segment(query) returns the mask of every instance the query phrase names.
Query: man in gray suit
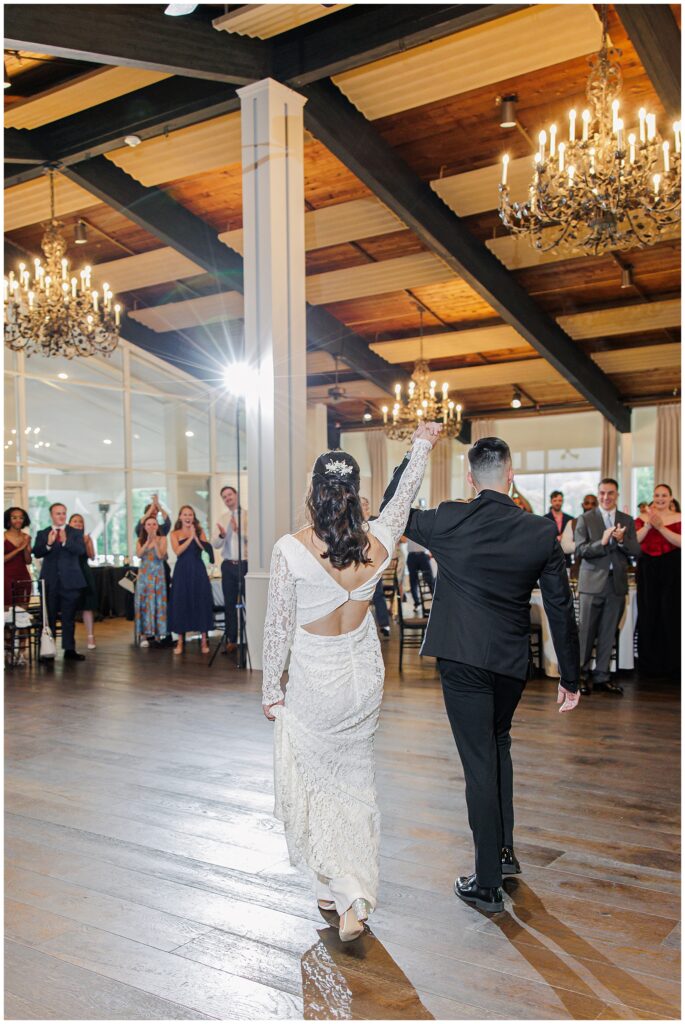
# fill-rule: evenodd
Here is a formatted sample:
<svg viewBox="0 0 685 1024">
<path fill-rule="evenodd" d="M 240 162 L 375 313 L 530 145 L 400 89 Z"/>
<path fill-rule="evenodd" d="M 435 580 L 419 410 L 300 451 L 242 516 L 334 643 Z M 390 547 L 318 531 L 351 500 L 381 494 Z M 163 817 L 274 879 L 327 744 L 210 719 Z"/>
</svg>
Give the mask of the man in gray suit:
<svg viewBox="0 0 685 1024">
<path fill-rule="evenodd" d="M 600 481 L 598 492 L 599 507 L 586 513 L 577 520 L 574 536 L 576 557 L 581 559 L 579 578 L 580 612 L 580 646 L 582 673 L 581 694 L 590 694 L 593 689 L 588 677 L 592 649 L 596 638 L 596 663 L 592 682 L 596 689 L 602 689 L 620 695 L 624 692 L 621 686 L 610 681 L 610 662 L 612 645 L 624 608 L 628 587 L 627 570 L 629 557 L 639 557 L 640 551 L 633 518 L 617 509 L 618 484 L 614 479 L 606 478 Z"/>
</svg>

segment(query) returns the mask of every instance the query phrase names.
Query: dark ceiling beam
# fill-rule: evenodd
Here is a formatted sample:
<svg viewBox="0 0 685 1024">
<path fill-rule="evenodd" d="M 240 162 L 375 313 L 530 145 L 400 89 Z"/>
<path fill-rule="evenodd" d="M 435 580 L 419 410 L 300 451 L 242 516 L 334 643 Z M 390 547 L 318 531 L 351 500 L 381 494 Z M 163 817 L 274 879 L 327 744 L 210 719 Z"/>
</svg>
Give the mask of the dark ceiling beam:
<svg viewBox="0 0 685 1024">
<path fill-rule="evenodd" d="M 530 4 L 404 4 L 400 5 L 357 4 L 275 38 L 271 73 L 273 77 L 294 87 L 335 75 L 380 59 L 487 22 L 526 8 Z"/>
<path fill-rule="evenodd" d="M 13 164 L 30 165 L 44 165 L 47 159 L 46 151 L 40 146 L 39 138 L 34 132 L 26 129 L 8 128 L 4 134 L 4 160 Z"/>
<path fill-rule="evenodd" d="M 660 3 L 642 4 L 617 4 L 615 9 L 663 105 L 668 116 L 677 118 L 681 112 L 681 34 L 675 17 L 669 5 Z"/>
<path fill-rule="evenodd" d="M 442 259 L 589 401 L 622 432 L 630 431 L 630 414 L 611 381 L 546 312 L 541 309 L 493 254 L 465 228 L 464 224 L 412 170 L 382 138 L 375 129 L 331 82 L 321 82 L 301 89 L 308 100 L 304 108 L 305 124 L 345 165 L 435 253 Z"/>
<path fill-rule="evenodd" d="M 174 200 L 163 190 L 144 186 L 104 157 L 100 156 L 60 169 L 60 173 L 85 189 L 101 201 L 127 218 L 219 279 L 224 287 L 239 291 L 243 289 L 242 257 L 220 242 L 214 229 Z"/>
<path fill-rule="evenodd" d="M 409 382 L 410 376 L 405 370 L 390 363 L 370 350 L 366 341 L 343 324 L 320 306 L 307 306 L 307 351 L 327 351 L 331 356 L 339 358 L 357 373 L 391 395 L 396 383 L 405 384 Z"/>
<path fill-rule="evenodd" d="M 162 190 L 144 186 L 104 157 L 99 156 L 61 169 L 61 173 L 157 238 L 209 272 L 219 281 L 221 287 L 243 292 L 243 258 L 220 242 L 214 229 L 175 201 Z M 309 307 L 307 317 L 307 343 L 309 349 L 321 349 L 336 353 L 363 376 L 389 392 L 394 384 L 408 379 L 407 375 L 370 351 L 367 343 L 320 307 Z M 213 353 L 207 352 L 208 360 L 213 359 Z"/>
<path fill-rule="evenodd" d="M 246 84 L 268 76 L 270 45 L 262 41 L 234 34 L 217 32 L 210 25 L 194 19 L 166 17 L 161 5 L 95 4 L 34 4 L 17 3 L 4 5 L 5 48 L 33 52 L 101 64 L 130 67 L 234 84 Z"/>
</svg>

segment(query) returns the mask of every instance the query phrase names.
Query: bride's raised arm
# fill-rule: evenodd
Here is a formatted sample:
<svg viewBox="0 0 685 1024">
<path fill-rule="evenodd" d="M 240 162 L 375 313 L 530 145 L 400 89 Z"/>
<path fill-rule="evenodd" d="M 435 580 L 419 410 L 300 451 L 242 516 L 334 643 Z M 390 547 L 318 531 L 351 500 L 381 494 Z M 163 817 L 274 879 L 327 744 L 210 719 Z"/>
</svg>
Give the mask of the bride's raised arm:
<svg viewBox="0 0 685 1024">
<path fill-rule="evenodd" d="M 294 579 L 290 571 L 285 557 L 277 543 L 272 555 L 268 596 L 263 638 L 263 679 L 262 698 L 264 710 L 284 700 L 280 684 L 295 630 L 296 618 L 296 592 Z"/>
<path fill-rule="evenodd" d="M 420 488 L 424 476 L 429 454 L 439 437 L 439 425 L 422 424 L 415 434 L 408 461 L 402 473 L 393 496 L 382 509 L 377 520 L 369 524 L 374 533 L 380 533 L 379 528 L 388 532 L 389 554 L 392 554 L 397 543 L 405 532 L 412 504 Z"/>
</svg>

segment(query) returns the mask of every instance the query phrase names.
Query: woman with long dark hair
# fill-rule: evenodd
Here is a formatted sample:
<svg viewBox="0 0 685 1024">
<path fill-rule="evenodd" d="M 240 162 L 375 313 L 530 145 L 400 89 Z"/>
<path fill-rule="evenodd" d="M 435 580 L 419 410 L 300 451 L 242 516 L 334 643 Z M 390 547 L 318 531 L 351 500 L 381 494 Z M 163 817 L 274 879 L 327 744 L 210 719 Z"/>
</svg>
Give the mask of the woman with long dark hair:
<svg viewBox="0 0 685 1024">
<path fill-rule="evenodd" d="M 415 433 L 409 464 L 391 501 L 374 521 L 365 522 L 359 496 L 360 470 L 352 455 L 337 450 L 320 456 L 315 463 L 306 506 L 310 525 L 296 534 L 280 537 L 273 550 L 263 649 L 263 710 L 268 720 L 275 720 L 275 815 L 284 822 L 291 863 L 307 865 L 315 873 L 319 907 L 339 913 L 341 940 L 348 941 L 362 935 L 365 920 L 376 906 L 380 829 L 374 779 L 375 770 L 373 748 L 383 690 L 384 668 L 379 639 L 368 607 L 376 586 L 406 526 L 409 511 L 423 478 L 429 452 L 439 438 L 439 424 L 422 424 Z M 286 700 L 280 682 L 289 651 L 291 657 Z"/>
<path fill-rule="evenodd" d="M 202 558 L 203 551 L 208 541 L 191 505 L 183 505 L 180 510 L 174 529 L 170 535 L 171 545 L 177 557 L 173 572 L 169 605 L 168 628 L 179 636 L 174 651 L 175 655 L 184 653 L 185 632 L 201 632 L 201 653 L 208 654 L 207 634 L 213 628 L 214 620 L 213 601 L 210 582 Z"/>
<path fill-rule="evenodd" d="M 650 676 L 660 676 L 678 679 L 680 674 L 680 634 L 681 626 L 680 603 L 681 543 L 681 514 L 669 508 L 673 499 L 671 486 L 659 483 L 654 490 L 653 501 L 644 516 L 634 520 L 642 552 L 637 568 L 638 630 L 638 656 L 640 672 Z"/>
<path fill-rule="evenodd" d="M 11 507 L 4 511 L 4 605 L 7 610 L 14 603 L 21 605 L 29 600 L 32 583 L 28 567 L 31 563 L 31 536 L 22 531 L 31 524 L 27 511 L 20 507 Z"/>
</svg>

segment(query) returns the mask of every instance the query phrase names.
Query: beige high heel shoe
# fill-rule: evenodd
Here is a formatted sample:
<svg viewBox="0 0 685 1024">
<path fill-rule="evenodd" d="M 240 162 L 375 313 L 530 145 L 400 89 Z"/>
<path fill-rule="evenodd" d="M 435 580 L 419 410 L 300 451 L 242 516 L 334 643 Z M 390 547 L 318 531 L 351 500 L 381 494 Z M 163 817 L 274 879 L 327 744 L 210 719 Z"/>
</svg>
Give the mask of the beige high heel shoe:
<svg viewBox="0 0 685 1024">
<path fill-rule="evenodd" d="M 336 910 L 335 902 L 323 899 L 318 899 L 317 903 L 320 910 L 328 912 L 332 912 Z"/>
<path fill-rule="evenodd" d="M 367 901 L 362 898 L 357 898 L 352 904 L 340 917 L 339 937 L 342 942 L 347 942 L 352 941 L 361 936 L 364 931 L 364 923 L 368 918 L 370 907 Z"/>
</svg>

